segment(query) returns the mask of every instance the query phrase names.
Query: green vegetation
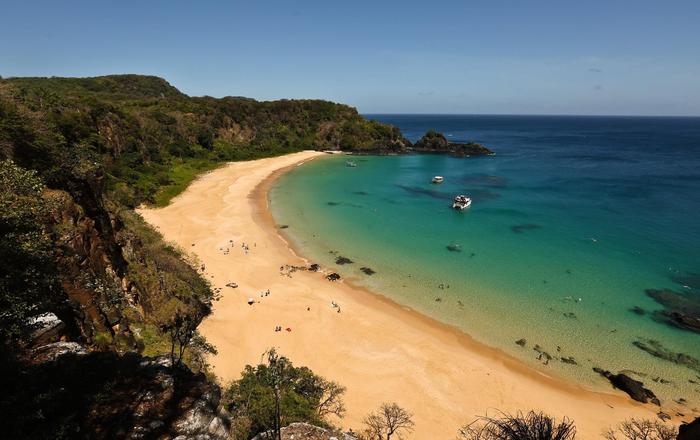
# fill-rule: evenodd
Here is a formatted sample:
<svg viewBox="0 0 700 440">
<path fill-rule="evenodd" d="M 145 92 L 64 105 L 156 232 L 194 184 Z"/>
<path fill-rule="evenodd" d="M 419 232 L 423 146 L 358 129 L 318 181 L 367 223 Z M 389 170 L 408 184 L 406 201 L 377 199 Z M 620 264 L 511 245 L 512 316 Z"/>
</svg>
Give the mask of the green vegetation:
<svg viewBox="0 0 700 440">
<path fill-rule="evenodd" d="M 17 160 L 21 165 L 36 169 L 54 163 L 57 156 L 76 155 L 78 160 L 98 162 L 106 174 L 108 191 L 123 204 L 133 207 L 142 202 L 164 204 L 186 186 L 198 172 L 211 169 L 221 162 L 252 159 L 308 149 L 342 149 L 354 151 L 401 151 L 409 145 L 397 128 L 364 119 L 352 107 L 319 100 L 288 100 L 260 102 L 245 98 L 187 97 L 161 78 L 133 75 L 118 75 L 93 78 L 13 78 L 0 80 L 0 110 L 13 115 L 5 132 L 15 140 Z M 26 119 L 34 119 L 39 130 L 26 129 Z M 46 133 L 52 139 L 31 139 L 39 131 Z M 50 160 L 39 160 L 38 152 L 51 154 Z"/>
<path fill-rule="evenodd" d="M 345 388 L 315 374 L 306 367 L 294 367 L 291 361 L 283 356 L 279 356 L 273 348 L 267 354 L 267 363 L 254 366 L 246 366 L 239 380 L 232 383 L 226 391 L 224 398 L 226 407 L 236 418 L 238 427 L 237 434 L 240 438 L 250 438 L 261 432 L 273 431 L 277 435 L 282 427 L 294 422 L 306 422 L 320 426 L 328 426 L 327 417 L 331 415 L 342 417 L 345 411 L 342 399 Z"/>
<path fill-rule="evenodd" d="M 0 162 L 0 262 L 0 337 L 4 340 L 15 340 L 31 329 L 29 319 L 53 309 L 57 307 L 61 300 L 61 293 L 56 270 L 52 257 L 52 243 L 47 223 L 50 217 L 50 202 L 43 197 L 44 185 L 35 172 L 22 169 L 9 160 Z"/>
</svg>

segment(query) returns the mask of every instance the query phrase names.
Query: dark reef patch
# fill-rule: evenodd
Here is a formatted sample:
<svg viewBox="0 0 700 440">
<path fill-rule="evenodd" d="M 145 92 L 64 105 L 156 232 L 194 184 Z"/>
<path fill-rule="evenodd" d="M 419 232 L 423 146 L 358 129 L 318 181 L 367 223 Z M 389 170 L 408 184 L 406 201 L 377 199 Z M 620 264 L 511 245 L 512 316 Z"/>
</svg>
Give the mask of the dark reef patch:
<svg viewBox="0 0 700 440">
<path fill-rule="evenodd" d="M 629 309 L 634 314 L 642 316 L 646 314 L 646 311 L 642 308 L 638 306 L 634 306 L 633 308 Z"/>
<path fill-rule="evenodd" d="M 327 201 L 327 205 L 330 206 L 336 206 L 340 205 L 340 202 L 329 201 L 328 203 Z"/>
<path fill-rule="evenodd" d="M 514 209 L 506 208 L 485 208 L 480 210 L 481 212 L 495 215 L 499 215 L 509 217 L 515 217 L 524 218 L 530 216 L 526 212 Z"/>
<path fill-rule="evenodd" d="M 532 223 L 526 223 L 524 224 L 520 224 L 511 226 L 511 230 L 515 233 L 521 233 L 538 229 L 542 228 L 541 227 L 540 225 Z"/>
<path fill-rule="evenodd" d="M 648 340 L 642 340 L 634 341 L 633 345 L 653 356 L 688 368 L 697 372 L 700 372 L 700 360 L 684 353 L 677 353 L 667 349 L 658 341 L 650 339 Z"/>
<path fill-rule="evenodd" d="M 654 318 L 660 321 L 682 329 L 700 333 L 700 294 L 691 292 L 678 292 L 668 289 L 647 289 L 645 293 L 664 307 L 664 310 L 655 312 Z"/>
<path fill-rule="evenodd" d="M 410 194 L 418 196 L 427 196 L 438 199 L 445 200 L 451 200 L 452 196 L 446 193 L 440 191 L 428 189 L 417 187 L 402 185 L 397 185 L 397 186 Z"/>
<path fill-rule="evenodd" d="M 694 272 L 686 272 L 682 274 L 674 274 L 669 277 L 673 282 L 685 287 L 696 290 L 700 290 L 700 273 Z"/>
<path fill-rule="evenodd" d="M 501 176 L 482 174 L 474 174 L 460 177 L 455 179 L 458 183 L 470 185 L 485 186 L 495 187 L 499 188 L 503 188 L 508 186 L 508 181 L 505 177 Z"/>
<path fill-rule="evenodd" d="M 370 276 L 376 273 L 377 272 L 368 267 L 361 267 L 360 270 L 366 275 Z"/>
<path fill-rule="evenodd" d="M 500 193 L 491 190 L 485 189 L 464 189 L 461 193 L 470 197 L 476 203 L 497 199 L 501 197 Z"/>
<path fill-rule="evenodd" d="M 341 265 L 352 264 L 355 262 L 354 261 L 346 257 L 342 256 L 338 256 L 335 261 L 336 264 Z"/>
<path fill-rule="evenodd" d="M 369 195 L 369 193 L 365 191 L 353 191 L 353 194 L 358 195 L 365 196 Z"/>
</svg>

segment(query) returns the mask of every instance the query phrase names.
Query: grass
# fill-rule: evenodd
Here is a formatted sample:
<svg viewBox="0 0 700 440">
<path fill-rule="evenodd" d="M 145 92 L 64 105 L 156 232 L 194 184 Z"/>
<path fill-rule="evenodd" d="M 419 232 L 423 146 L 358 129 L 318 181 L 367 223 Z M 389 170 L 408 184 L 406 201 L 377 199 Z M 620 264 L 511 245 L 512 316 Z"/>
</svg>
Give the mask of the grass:
<svg viewBox="0 0 700 440">
<path fill-rule="evenodd" d="M 168 205 L 173 198 L 185 190 L 193 180 L 194 180 L 202 173 L 216 168 L 222 165 L 222 162 L 208 159 L 200 159 L 188 159 L 173 165 L 168 172 L 170 183 L 161 187 L 156 193 L 154 197 L 156 207 L 163 207 Z"/>
</svg>

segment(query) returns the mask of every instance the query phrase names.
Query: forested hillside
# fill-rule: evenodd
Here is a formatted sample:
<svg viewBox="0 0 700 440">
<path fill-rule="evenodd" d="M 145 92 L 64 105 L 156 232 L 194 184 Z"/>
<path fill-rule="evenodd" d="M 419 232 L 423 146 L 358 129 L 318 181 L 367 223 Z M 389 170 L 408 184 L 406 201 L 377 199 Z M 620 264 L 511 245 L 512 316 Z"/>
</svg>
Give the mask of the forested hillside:
<svg viewBox="0 0 700 440">
<path fill-rule="evenodd" d="M 218 388 L 194 372 L 208 373 L 205 355 L 214 350 L 195 330 L 217 297 L 194 261 L 186 262 L 181 252 L 171 247 L 131 209 L 142 203 L 165 203 L 199 173 L 226 161 L 258 158 L 311 148 L 362 151 L 402 151 L 408 144 L 396 128 L 363 119 L 353 107 L 315 100 L 260 102 L 244 98 L 188 98 L 161 78 L 131 75 L 92 78 L 17 78 L 0 80 L 0 351 L 2 397 L 0 409 L 13 423 L 3 434 L 25 438 L 39 437 L 74 438 L 80 430 L 88 437 L 121 437 L 131 435 L 129 429 L 145 429 L 155 435 L 177 434 L 185 423 L 192 432 L 207 432 L 207 421 L 196 429 L 179 419 L 195 403 L 216 408 L 219 402 Z M 156 419 L 168 419 L 172 423 L 147 428 L 150 415 L 118 432 L 104 427 L 133 410 L 130 400 L 154 387 L 168 394 L 154 399 L 150 407 Z M 168 376 L 155 360 L 139 361 L 140 356 L 166 355 L 176 380 L 170 392 Z M 87 414 L 101 407 L 112 415 L 101 421 Z M 111 371 L 130 371 L 134 380 L 109 375 Z M 212 411 L 207 417 L 219 421 L 219 415 Z M 87 368 L 92 374 L 80 375 Z"/>
<path fill-rule="evenodd" d="M 18 163 L 28 168 L 45 169 L 61 160 L 98 166 L 105 172 L 107 190 L 113 198 L 130 207 L 145 201 L 163 204 L 183 188 L 197 172 L 211 168 L 223 161 L 250 159 L 308 149 L 339 149 L 358 152 L 400 152 L 410 145 L 397 128 L 365 119 L 352 107 L 319 100 L 287 100 L 263 102 L 237 97 L 187 97 L 161 78 L 135 75 L 120 75 L 92 78 L 13 78 L 0 81 L 0 111 L 4 119 L 0 144 L 4 156 L 13 156 Z"/>
</svg>

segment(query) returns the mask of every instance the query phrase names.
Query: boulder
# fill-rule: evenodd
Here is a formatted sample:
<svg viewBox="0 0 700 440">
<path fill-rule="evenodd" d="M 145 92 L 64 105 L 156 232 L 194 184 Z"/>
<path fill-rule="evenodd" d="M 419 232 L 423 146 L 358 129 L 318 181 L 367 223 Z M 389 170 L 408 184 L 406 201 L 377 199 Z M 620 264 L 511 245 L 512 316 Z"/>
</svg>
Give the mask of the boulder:
<svg viewBox="0 0 700 440">
<path fill-rule="evenodd" d="M 47 344 L 34 349 L 30 351 L 29 356 L 32 363 L 39 363 L 53 361 L 62 356 L 67 354 L 82 355 L 87 354 L 87 350 L 81 345 L 75 342 L 54 342 L 56 343 Z"/>
<path fill-rule="evenodd" d="M 626 393 L 634 400 L 642 403 L 646 403 L 650 402 L 660 407 L 660 401 L 651 390 L 645 388 L 643 383 L 632 378 L 623 373 L 618 374 L 614 374 L 609 371 L 595 367 L 593 370 L 609 380 L 614 387 Z"/>
</svg>

